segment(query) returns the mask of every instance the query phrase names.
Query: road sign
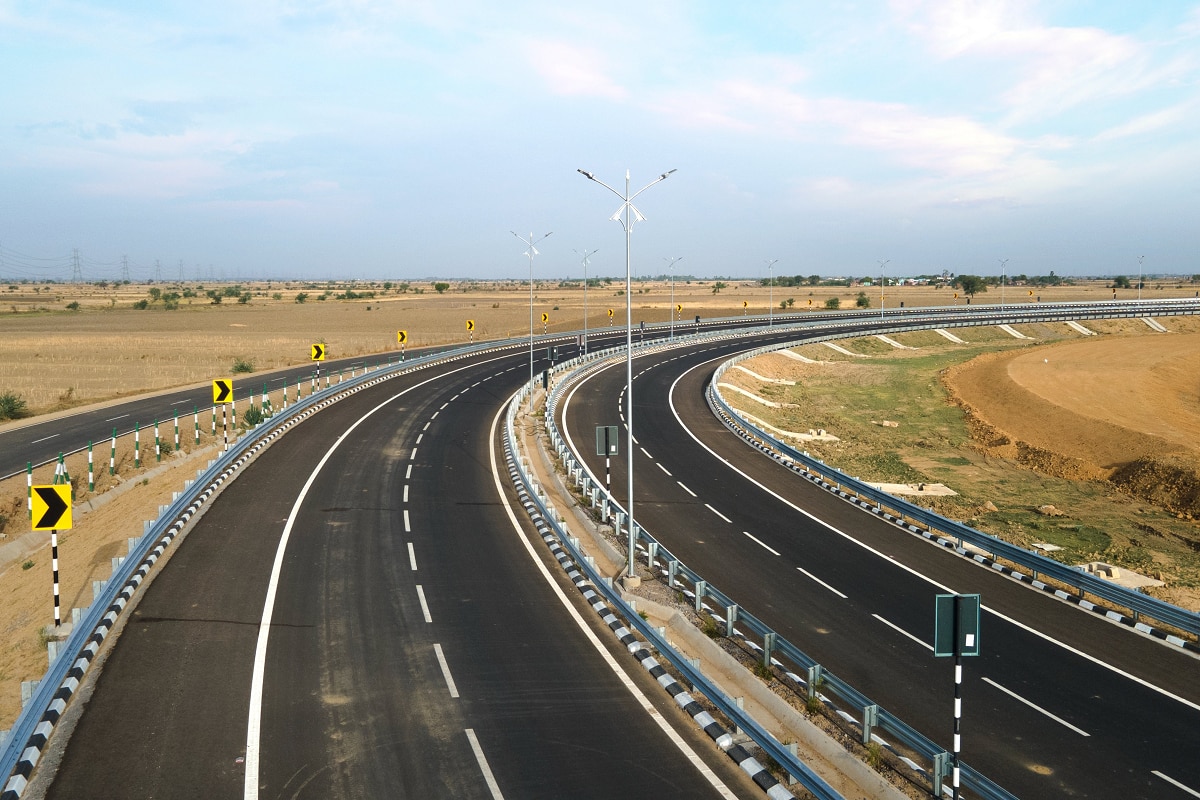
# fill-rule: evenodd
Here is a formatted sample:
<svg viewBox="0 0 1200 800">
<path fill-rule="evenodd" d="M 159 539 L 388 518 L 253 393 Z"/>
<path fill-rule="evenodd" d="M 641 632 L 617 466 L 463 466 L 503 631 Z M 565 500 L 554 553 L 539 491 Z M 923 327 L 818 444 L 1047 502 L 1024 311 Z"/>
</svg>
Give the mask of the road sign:
<svg viewBox="0 0 1200 800">
<path fill-rule="evenodd" d="M 748 307 L 748 301 L 743 301 L 743 307 L 744 309 Z"/>
<path fill-rule="evenodd" d="M 936 595 L 935 617 L 934 655 L 939 657 L 958 656 L 978 656 L 980 651 L 980 595 L 976 594 L 965 595 L 940 594 Z"/>
<path fill-rule="evenodd" d="M 607 310 L 607 314 L 610 319 L 613 318 L 614 314 L 614 310 L 610 308 Z"/>
<path fill-rule="evenodd" d="M 596 454 L 599 456 L 613 456 L 618 455 L 618 444 L 619 438 L 617 426 L 596 426 Z"/>
<path fill-rule="evenodd" d="M 224 404 L 233 402 L 233 387 L 231 379 L 213 379 L 213 400 L 214 404 Z"/>
<path fill-rule="evenodd" d="M 403 330 L 399 330 L 397 333 L 397 342 L 402 344 L 406 343 L 407 339 L 407 332 Z"/>
<path fill-rule="evenodd" d="M 466 320 L 466 331 L 473 331 L 475 327 L 475 321 L 470 319 Z"/>
<path fill-rule="evenodd" d="M 547 313 L 542 313 L 541 316 L 541 320 L 544 324 L 549 322 L 549 314 Z"/>
<path fill-rule="evenodd" d="M 321 361 L 325 360 L 326 350 L 325 345 L 320 343 L 311 344 L 311 360 L 316 361 Z"/>
<path fill-rule="evenodd" d="M 677 313 L 681 312 L 683 308 L 682 304 L 677 304 L 675 308 L 675 309 Z"/>
<path fill-rule="evenodd" d="M 31 502 L 31 512 L 32 530 L 64 530 L 72 528 L 71 489 L 70 483 L 69 484 L 47 485 L 32 486 Z"/>
</svg>

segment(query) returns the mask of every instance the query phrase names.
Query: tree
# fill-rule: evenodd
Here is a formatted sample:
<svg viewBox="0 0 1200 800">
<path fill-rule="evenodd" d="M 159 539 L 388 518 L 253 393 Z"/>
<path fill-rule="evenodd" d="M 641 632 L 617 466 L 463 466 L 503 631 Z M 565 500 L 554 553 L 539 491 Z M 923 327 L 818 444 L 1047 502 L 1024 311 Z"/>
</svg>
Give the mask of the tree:
<svg viewBox="0 0 1200 800">
<path fill-rule="evenodd" d="M 1119 275 L 1113 279 L 1112 288 L 1117 289 L 1127 289 L 1131 288 L 1131 284 L 1129 278 L 1123 275 Z"/>
<path fill-rule="evenodd" d="M 295 295 L 295 302 L 299 304 L 305 303 L 309 296 L 307 292 L 300 292 Z"/>
<path fill-rule="evenodd" d="M 856 298 L 856 307 L 861 308 L 871 308 L 871 303 L 870 299 L 865 292 L 860 291 Z"/>
<path fill-rule="evenodd" d="M 814 286 L 820 285 L 821 277 L 822 276 L 814 274 L 809 276 L 807 280 L 809 285 Z"/>
<path fill-rule="evenodd" d="M 443 293 L 450 288 L 450 284 L 446 282 L 434 282 L 433 287 L 439 294 Z"/>
<path fill-rule="evenodd" d="M 824 307 L 827 309 L 832 310 L 836 310 L 840 308 L 840 299 L 837 297 L 831 297 L 825 300 Z"/>
<path fill-rule="evenodd" d="M 970 296 L 987 291 L 986 281 L 982 277 L 975 275 L 958 275 L 954 281 L 954 285 L 958 286 L 964 293 Z"/>
<path fill-rule="evenodd" d="M 713 284 L 712 293 L 715 294 L 720 293 L 721 290 L 727 288 L 727 284 L 720 281 L 718 281 Z"/>
</svg>

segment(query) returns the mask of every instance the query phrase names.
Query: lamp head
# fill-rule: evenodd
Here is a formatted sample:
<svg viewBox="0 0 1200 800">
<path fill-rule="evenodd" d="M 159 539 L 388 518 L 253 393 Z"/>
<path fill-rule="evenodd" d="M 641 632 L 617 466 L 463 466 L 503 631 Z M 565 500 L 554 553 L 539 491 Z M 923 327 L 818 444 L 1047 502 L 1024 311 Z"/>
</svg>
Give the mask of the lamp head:
<svg viewBox="0 0 1200 800">
<path fill-rule="evenodd" d="M 588 179 L 595 180 L 594 174 L 586 171 L 582 169 L 577 169 L 577 171 Z"/>
</svg>

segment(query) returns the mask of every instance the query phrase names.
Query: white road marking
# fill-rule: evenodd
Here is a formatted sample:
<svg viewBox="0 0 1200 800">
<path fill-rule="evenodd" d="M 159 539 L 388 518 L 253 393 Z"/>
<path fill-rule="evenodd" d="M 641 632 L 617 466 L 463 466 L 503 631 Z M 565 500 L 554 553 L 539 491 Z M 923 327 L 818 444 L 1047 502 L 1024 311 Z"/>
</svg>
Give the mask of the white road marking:
<svg viewBox="0 0 1200 800">
<path fill-rule="evenodd" d="M 706 503 L 705 505 L 709 510 L 727 523 L 731 524 L 731 520 L 713 507 L 709 504 Z"/>
<path fill-rule="evenodd" d="M 1157 770 L 1153 770 L 1151 774 L 1156 776 L 1195 797 L 1200 798 L 1200 792 L 1197 791 L 1174 779 Z"/>
<path fill-rule="evenodd" d="M 473 729 L 467 728 L 465 731 L 484 777 L 484 779 L 491 793 L 493 800 L 503 800 L 503 796 L 481 748 Z"/>
<path fill-rule="evenodd" d="M 172 405 L 172 406 L 182 404 L 190 401 L 190 398 L 183 398 L 185 399 L 178 400 L 171 403 L 169 404 Z"/>
<path fill-rule="evenodd" d="M 722 797 L 728 800 L 736 800 L 736 796 L 670 725 L 600 641 L 595 633 L 568 598 L 559 584 L 550 573 L 525 534 L 503 488 L 497 467 L 496 436 L 497 427 L 505 409 L 503 404 L 494 417 L 489 435 L 489 453 L 495 488 L 515 532 L 534 564 L 562 605 L 597 652 L 641 707 L 670 739 L 696 769 L 703 775 Z"/>
<path fill-rule="evenodd" d="M 639 447 L 640 451 L 645 455 L 647 459 L 653 460 L 653 458 L 644 447 Z"/>
<path fill-rule="evenodd" d="M 407 533 L 411 532 L 409 513 L 409 509 L 404 509 L 403 515 L 404 517 L 404 524 L 405 532 Z"/>
<path fill-rule="evenodd" d="M 450 672 L 448 664 L 443 652 L 440 644 L 434 643 L 435 653 L 441 669 L 450 694 L 452 698 L 458 698 L 459 696 L 455 683 Z"/>
<path fill-rule="evenodd" d="M 110 418 L 105 420 L 106 422 L 109 421 L 113 421 L 131 416 L 128 414 L 124 414 L 116 417 Z"/>
<path fill-rule="evenodd" d="M 412 471 L 413 465 L 410 463 L 407 468 L 406 473 L 405 479 L 407 480 L 411 478 Z"/>
<path fill-rule="evenodd" d="M 416 561 L 414 543 L 410 542 L 407 545 L 411 569 L 413 571 L 417 571 L 418 567 Z"/>
<path fill-rule="evenodd" d="M 407 504 L 409 497 L 409 486 L 406 484 L 403 489 L 403 502 Z"/>
<path fill-rule="evenodd" d="M 33 444 L 43 442 L 55 438 L 60 435 L 58 433 L 45 437 L 41 438 L 37 440 L 36 439 L 29 443 Z"/>
<path fill-rule="evenodd" d="M 693 492 L 685 485 L 681 482 L 677 480 L 677 484 L 686 492 L 693 497 L 697 497 L 697 495 Z"/>
<path fill-rule="evenodd" d="M 450 401 L 447 401 L 440 406 L 439 411 L 444 409 L 448 406 L 449 402 Z"/>
<path fill-rule="evenodd" d="M 871 616 L 901 634 L 932 652 L 934 647 L 927 643 L 895 624 L 885 619 L 877 614 L 872 614 Z"/>
<path fill-rule="evenodd" d="M 836 589 L 832 586 L 801 567 L 797 567 L 797 570 L 809 578 L 843 599 L 847 599 L 847 595 Z"/>
<path fill-rule="evenodd" d="M 430 426 L 431 425 L 431 421 L 430 421 L 426 423 L 422 429 L 422 431 L 426 431 Z"/>
<path fill-rule="evenodd" d="M 659 462 L 655 462 L 656 466 L 658 466 L 668 477 L 673 477 L 671 473 Z"/>
<path fill-rule="evenodd" d="M 432 619 L 423 589 L 421 585 L 416 585 L 416 590 L 422 610 L 423 616 L 426 623 L 432 623 Z"/>
<path fill-rule="evenodd" d="M 780 553 L 767 545 L 761 540 L 746 531 L 743 531 L 744 535 L 746 536 L 756 543 L 776 556 L 780 556 Z"/>
<path fill-rule="evenodd" d="M 418 446 L 421 442 L 423 438 L 424 433 L 420 433 L 422 434 L 419 434 L 415 442 Z"/>
<path fill-rule="evenodd" d="M 440 414 L 440 410 L 434 412 L 430 419 L 433 420 Z"/>
<path fill-rule="evenodd" d="M 1085 737 L 1091 736 L 1090 734 L 1071 724 L 1045 709 L 1037 705 L 1013 691 L 1004 687 L 987 677 L 983 677 L 982 680 L 1024 704 L 1066 727 L 1071 730 Z"/>
<path fill-rule="evenodd" d="M 417 452 L 417 448 L 415 447 L 414 447 L 411 452 L 410 456 L 410 460 L 415 460 Z"/>
</svg>

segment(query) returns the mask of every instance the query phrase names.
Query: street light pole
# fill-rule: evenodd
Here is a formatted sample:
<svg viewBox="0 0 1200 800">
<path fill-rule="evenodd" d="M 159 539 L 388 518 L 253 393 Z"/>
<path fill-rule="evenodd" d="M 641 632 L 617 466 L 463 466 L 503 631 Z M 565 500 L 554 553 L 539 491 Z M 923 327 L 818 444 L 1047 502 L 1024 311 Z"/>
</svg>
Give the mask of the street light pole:
<svg viewBox="0 0 1200 800">
<path fill-rule="evenodd" d="M 530 325 L 530 377 L 529 381 L 530 389 L 529 412 L 532 416 L 533 408 L 534 380 L 534 327 L 533 308 L 534 302 L 533 279 L 533 259 L 538 253 L 534 245 L 550 236 L 552 232 L 547 233 L 535 241 L 532 231 L 526 239 L 515 232 L 510 231 L 514 236 L 527 245 L 528 249 L 525 254 L 529 259 L 529 303 Z"/>
<path fill-rule="evenodd" d="M 635 193 L 630 194 L 630 174 L 627 169 L 624 194 L 596 178 L 593 173 L 577 169 L 584 177 L 603 186 L 624 202 L 610 218 L 622 225 L 625 234 L 626 254 L 626 284 L 625 289 L 627 318 L 626 343 L 626 416 L 627 438 L 627 519 L 628 541 L 627 577 L 635 578 L 635 560 L 636 528 L 633 511 L 634 492 L 633 475 L 633 402 L 632 369 L 632 319 L 631 296 L 631 230 L 635 223 L 646 219 L 631 201 L 652 186 L 664 180 L 673 173 L 675 169 L 664 173 Z"/>
<path fill-rule="evenodd" d="M 1006 266 L 1009 259 L 1001 259 L 1000 264 L 1002 269 L 1001 292 L 1002 296 L 1001 305 L 1003 308 L 1005 301 Z"/>
<path fill-rule="evenodd" d="M 889 259 L 878 261 L 881 275 L 880 279 L 881 297 L 881 320 L 884 320 L 884 313 L 885 299 L 884 290 L 886 282 L 885 275 L 885 265 L 891 261 Z"/>
<path fill-rule="evenodd" d="M 590 257 L 595 254 L 599 250 L 585 251 L 581 254 L 577 250 L 573 250 L 577 255 L 581 255 L 583 269 L 584 281 L 584 330 L 581 354 L 586 356 L 588 343 L 588 321 L 587 290 L 588 286 L 587 269 Z"/>
<path fill-rule="evenodd" d="M 1140 255 L 1137 260 L 1139 265 L 1138 294 L 1138 300 L 1142 300 L 1143 268 L 1143 264 L 1145 257 L 1144 255 Z"/>
<path fill-rule="evenodd" d="M 768 266 L 769 278 L 769 319 L 768 326 L 769 328 L 773 326 L 773 265 L 778 262 L 778 258 L 773 260 L 768 260 L 765 262 Z"/>
<path fill-rule="evenodd" d="M 673 334 L 676 315 L 673 287 L 673 269 L 674 265 L 677 261 L 682 260 L 682 256 L 671 259 L 664 257 L 668 264 L 670 276 L 670 308 L 671 320 L 669 338 L 673 342 Z"/>
</svg>

